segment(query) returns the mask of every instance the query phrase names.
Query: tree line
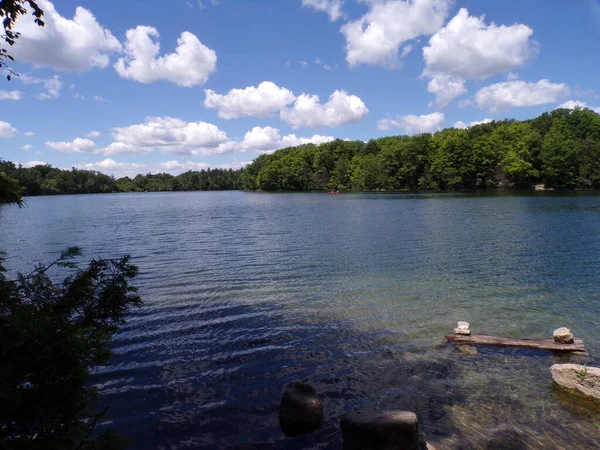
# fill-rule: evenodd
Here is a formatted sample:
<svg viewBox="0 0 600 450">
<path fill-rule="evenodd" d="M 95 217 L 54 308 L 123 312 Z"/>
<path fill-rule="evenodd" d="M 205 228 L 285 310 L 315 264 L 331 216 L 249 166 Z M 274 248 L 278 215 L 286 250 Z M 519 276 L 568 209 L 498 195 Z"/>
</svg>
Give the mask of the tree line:
<svg viewBox="0 0 600 450">
<path fill-rule="evenodd" d="M 393 136 L 374 139 L 367 142 L 337 140 L 316 146 L 310 145 L 283 149 L 268 155 L 260 155 L 240 173 L 241 185 L 244 189 L 269 191 L 328 190 L 414 190 L 500 188 L 529 188 L 542 183 L 549 187 L 563 189 L 575 188 L 600 189 L 600 115 L 588 109 L 558 109 L 531 120 L 520 121 L 512 120 L 495 121 L 463 129 L 451 128 L 431 134 L 425 133 L 412 136 Z"/>
<path fill-rule="evenodd" d="M 198 171 L 189 171 L 176 176 L 167 173 L 138 175 L 133 178 L 128 177 L 116 178 L 97 171 L 73 169 L 69 170 L 63 170 L 47 165 L 37 165 L 33 167 L 26 167 L 7 161 L 0 160 L 0 172 L 7 180 L 11 180 L 21 186 L 21 194 L 27 196 L 69 194 L 113 193 L 120 192 L 192 191 L 199 190 L 224 190 L 239 189 L 239 170 L 223 169 L 210 169 Z M 0 177 L 0 189 L 4 186 Z"/>
<path fill-rule="evenodd" d="M 64 170 L 45 165 L 28 168 L 6 161 L 0 161 L 0 169 L 7 181 L 0 180 L 0 188 L 10 182 L 20 184 L 23 195 L 39 195 L 128 192 L 218 190 L 238 189 L 271 191 L 350 190 L 364 191 L 383 190 L 456 190 L 486 188 L 530 188 L 537 184 L 560 189 L 600 189 L 600 115 L 588 109 L 558 109 L 526 121 L 505 120 L 476 125 L 465 129 L 450 128 L 433 134 L 425 133 L 412 136 L 390 136 L 364 142 L 337 140 L 319 145 L 310 144 L 282 149 L 270 154 L 261 155 L 244 169 L 213 169 L 186 172 L 176 176 L 165 173 L 116 178 L 94 171 L 72 169 Z"/>
</svg>

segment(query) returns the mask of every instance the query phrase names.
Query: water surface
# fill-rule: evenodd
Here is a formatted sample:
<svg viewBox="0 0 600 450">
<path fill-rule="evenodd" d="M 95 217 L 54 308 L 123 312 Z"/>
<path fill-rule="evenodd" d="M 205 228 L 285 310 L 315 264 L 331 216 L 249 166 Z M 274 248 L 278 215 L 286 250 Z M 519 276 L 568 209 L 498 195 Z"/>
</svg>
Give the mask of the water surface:
<svg viewBox="0 0 600 450">
<path fill-rule="evenodd" d="M 108 366 L 99 368 L 94 378 L 111 410 L 104 425 L 126 435 L 135 449 L 224 448 L 340 448 L 339 416 L 356 407 L 414 409 L 428 439 L 444 449 L 486 448 L 495 435 L 522 434 L 529 448 L 584 449 L 600 447 L 599 409 L 553 388 L 548 368 L 557 361 L 577 361 L 537 351 L 482 349 L 472 357 L 439 342 L 458 320 L 468 320 L 474 332 L 511 337 L 545 338 L 561 325 L 571 327 L 594 355 L 600 355 L 600 196 L 581 194 L 484 195 L 480 194 L 267 194 L 236 192 L 91 195 L 29 198 L 25 209 L 0 205 L 0 248 L 8 252 L 7 267 L 28 270 L 34 260 L 49 260 L 68 245 L 80 245 L 87 256 L 115 257 L 129 252 L 142 272 L 136 282 L 145 302 L 113 341 L 115 355 Z M 327 418 L 318 432 L 296 439 L 286 439 L 279 432 L 277 410 L 282 386 L 295 379 L 311 382 L 323 396 Z"/>
</svg>

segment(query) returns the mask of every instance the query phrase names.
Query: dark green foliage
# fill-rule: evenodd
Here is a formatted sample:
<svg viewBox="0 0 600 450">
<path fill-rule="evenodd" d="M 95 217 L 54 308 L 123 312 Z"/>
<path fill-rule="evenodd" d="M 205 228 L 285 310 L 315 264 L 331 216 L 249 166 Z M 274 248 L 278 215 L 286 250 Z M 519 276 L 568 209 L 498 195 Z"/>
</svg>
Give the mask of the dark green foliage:
<svg viewBox="0 0 600 450">
<path fill-rule="evenodd" d="M 138 175 L 134 178 L 125 177 L 117 179 L 103 173 L 95 171 L 73 169 L 69 170 L 63 170 L 47 165 L 40 165 L 29 168 L 18 166 L 11 162 L 0 160 L 0 173 L 4 172 L 9 177 L 17 181 L 22 188 L 22 194 L 28 196 L 44 195 L 131 192 L 183 191 L 206 190 L 227 190 L 240 188 L 240 170 L 235 171 L 230 169 L 211 169 L 199 171 L 191 171 L 175 176 L 166 173 L 156 174 Z M 3 182 L 0 177 L 0 190 Z"/>
<path fill-rule="evenodd" d="M 43 27 L 45 24 L 42 18 L 44 13 L 35 0 L 0 0 L 0 16 L 2 19 L 2 23 L 4 30 L 4 34 L 0 37 L 4 42 L 10 46 L 14 45 L 16 41 L 21 34 L 12 30 L 18 17 L 27 14 L 27 6 L 31 9 L 34 21 L 37 25 Z M 0 46 L 0 68 L 6 70 L 7 74 L 7 78 L 10 82 L 11 77 L 14 73 L 7 65 L 6 60 L 15 61 L 4 46 Z"/>
<path fill-rule="evenodd" d="M 93 259 L 86 269 L 78 269 L 73 261 L 81 252 L 76 246 L 63 253 L 59 259 L 48 265 L 38 265 L 29 275 L 18 274 L 15 280 L 7 281 L 0 256 L 0 382 L 0 448 L 31 449 L 119 448 L 121 442 L 114 434 L 92 435 L 95 424 L 105 411 L 96 412 L 97 389 L 89 386 L 90 367 L 105 364 L 111 354 L 107 344 L 132 306 L 140 306 L 141 300 L 136 291 L 129 283 L 137 274 L 137 267 L 131 264 L 128 256 L 115 260 Z M 55 284 L 49 275 L 49 271 L 69 272 L 63 283 Z"/>
<path fill-rule="evenodd" d="M 405 190 L 503 188 L 531 188 L 534 184 L 543 183 L 552 188 L 600 188 L 600 116 L 589 109 L 559 109 L 528 121 L 507 120 L 474 126 L 468 129 L 448 129 L 432 134 L 385 137 L 367 142 L 338 140 L 320 145 L 306 145 L 280 150 L 270 155 L 262 155 L 245 168 L 240 176 L 240 187 L 252 190 L 279 191 L 292 190 Z"/>
<path fill-rule="evenodd" d="M 0 203 L 17 203 L 18 205 L 22 205 L 21 193 L 22 189 L 18 181 L 10 177 L 4 172 L 0 171 Z"/>
</svg>

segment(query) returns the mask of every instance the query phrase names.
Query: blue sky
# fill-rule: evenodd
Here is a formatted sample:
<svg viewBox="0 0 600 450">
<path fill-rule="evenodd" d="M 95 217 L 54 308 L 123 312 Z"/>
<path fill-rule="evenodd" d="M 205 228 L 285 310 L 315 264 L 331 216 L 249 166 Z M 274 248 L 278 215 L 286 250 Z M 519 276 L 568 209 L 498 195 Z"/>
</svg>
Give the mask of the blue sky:
<svg viewBox="0 0 600 450">
<path fill-rule="evenodd" d="M 600 4 L 598 0 L 303 0 L 212 0 L 130 1 L 40 0 L 48 26 L 38 29 L 29 16 L 19 19 L 17 27 L 24 35 L 11 51 L 17 60 L 13 68 L 22 76 L 0 83 L 0 157 L 24 164 L 48 163 L 61 168 L 77 167 L 98 170 L 118 176 L 163 171 L 174 173 L 208 167 L 239 167 L 260 154 L 304 142 L 320 143 L 334 138 L 367 140 L 373 137 L 435 131 L 449 126 L 463 127 L 486 120 L 509 118 L 526 119 L 561 106 L 585 105 L 600 112 L 599 60 Z M 157 8 L 167 3 L 168 10 Z"/>
</svg>

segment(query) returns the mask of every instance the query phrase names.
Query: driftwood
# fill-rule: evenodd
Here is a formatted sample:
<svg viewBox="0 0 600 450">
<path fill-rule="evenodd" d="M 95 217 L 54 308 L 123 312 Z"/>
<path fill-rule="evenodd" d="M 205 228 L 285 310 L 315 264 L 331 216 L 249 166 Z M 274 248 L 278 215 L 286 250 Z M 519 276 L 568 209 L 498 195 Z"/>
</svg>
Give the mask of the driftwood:
<svg viewBox="0 0 600 450">
<path fill-rule="evenodd" d="M 586 354 L 583 340 L 575 338 L 573 344 L 565 344 L 557 343 L 551 339 L 544 340 L 524 339 L 514 339 L 491 336 L 483 335 L 461 335 L 452 333 L 444 335 L 447 342 L 453 342 L 458 345 L 483 345 L 494 346 L 519 347 L 546 350 L 564 352 L 569 352 L 581 354 Z"/>
</svg>

